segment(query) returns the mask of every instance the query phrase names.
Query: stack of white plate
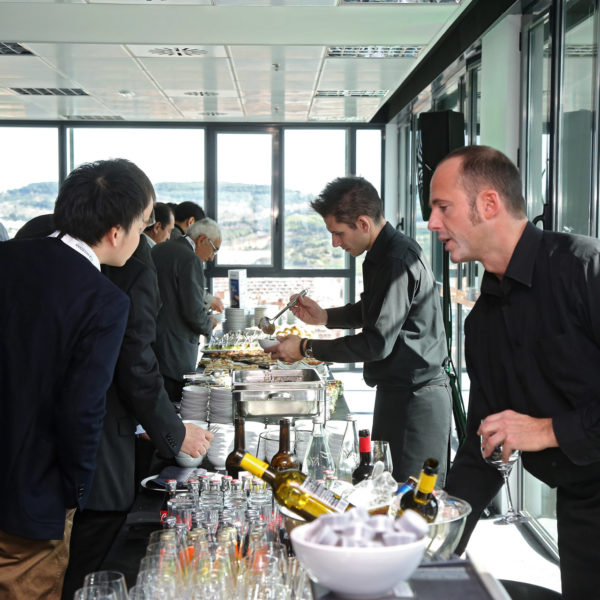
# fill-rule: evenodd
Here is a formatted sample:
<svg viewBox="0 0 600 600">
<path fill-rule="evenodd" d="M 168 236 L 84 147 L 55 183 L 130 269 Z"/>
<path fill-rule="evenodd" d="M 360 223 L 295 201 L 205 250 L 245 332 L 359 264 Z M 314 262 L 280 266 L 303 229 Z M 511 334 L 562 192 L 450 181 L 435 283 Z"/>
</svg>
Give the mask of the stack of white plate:
<svg viewBox="0 0 600 600">
<path fill-rule="evenodd" d="M 208 387 L 196 385 L 188 385 L 183 388 L 183 392 L 180 412 L 182 419 L 189 419 L 203 421 L 208 420 L 208 406 L 210 391 Z"/>
<path fill-rule="evenodd" d="M 229 307 L 225 309 L 225 320 L 223 323 L 223 332 L 238 331 L 243 331 L 246 326 L 246 318 L 244 308 L 239 308 Z"/>
<path fill-rule="evenodd" d="M 266 316 L 267 306 L 258 306 L 254 308 L 254 317 L 255 323 L 257 326 L 259 322 L 262 317 Z"/>
<path fill-rule="evenodd" d="M 211 423 L 230 424 L 233 422 L 233 413 L 232 392 L 231 388 L 215 387 L 210 388 L 209 420 Z"/>
</svg>

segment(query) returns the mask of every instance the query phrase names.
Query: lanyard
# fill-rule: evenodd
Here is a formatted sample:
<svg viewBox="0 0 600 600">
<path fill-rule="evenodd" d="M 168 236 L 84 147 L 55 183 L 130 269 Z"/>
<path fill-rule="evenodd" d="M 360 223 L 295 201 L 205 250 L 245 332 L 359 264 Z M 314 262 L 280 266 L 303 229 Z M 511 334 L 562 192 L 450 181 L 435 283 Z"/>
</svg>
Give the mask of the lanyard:
<svg viewBox="0 0 600 600">
<path fill-rule="evenodd" d="M 87 259 L 100 271 L 100 263 L 98 258 L 89 245 L 76 238 L 73 237 L 68 234 L 60 234 L 57 230 L 48 237 L 56 237 L 64 243 L 79 253 Z"/>
</svg>

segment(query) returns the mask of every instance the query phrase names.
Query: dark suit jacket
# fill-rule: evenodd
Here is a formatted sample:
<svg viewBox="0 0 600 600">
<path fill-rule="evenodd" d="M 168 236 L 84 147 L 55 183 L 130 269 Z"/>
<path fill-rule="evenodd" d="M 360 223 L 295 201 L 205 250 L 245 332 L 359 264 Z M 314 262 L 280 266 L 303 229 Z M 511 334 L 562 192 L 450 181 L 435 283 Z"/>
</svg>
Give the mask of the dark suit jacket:
<svg viewBox="0 0 600 600">
<path fill-rule="evenodd" d="M 123 267 L 102 267 L 105 275 L 129 296 L 131 304 L 127 325 L 115 372 L 115 377 L 107 395 L 107 411 L 103 425 L 102 438 L 97 460 L 97 467 L 87 508 L 106 511 L 124 511 L 131 507 L 135 494 L 134 468 L 135 464 L 135 430 L 138 422 L 146 430 L 160 454 L 170 458 L 178 452 L 185 436 L 185 427 L 175 410 L 166 392 L 152 345 L 155 341 L 156 319 L 160 304 L 156 274 L 144 261 L 152 259 L 146 252 L 148 248 L 146 241 L 142 239 L 136 251 Z"/>
<path fill-rule="evenodd" d="M 63 539 L 66 508 L 83 507 L 87 499 L 93 474 L 105 407 L 105 395 L 111 381 L 126 322 L 129 302 L 126 296 L 85 258 L 59 240 L 47 239 L 13 240 L 0 244 L 0 498 L 0 530 L 19 536 L 36 539 Z"/>
<path fill-rule="evenodd" d="M 211 336 L 212 324 L 204 299 L 204 282 L 203 263 L 195 253 L 186 236 L 158 244 L 152 250 L 152 257 L 158 273 L 160 296 L 163 304 L 158 317 L 156 350 L 161 372 L 164 376 L 181 381 L 184 373 L 192 372 L 196 369 L 199 335 Z"/>
</svg>

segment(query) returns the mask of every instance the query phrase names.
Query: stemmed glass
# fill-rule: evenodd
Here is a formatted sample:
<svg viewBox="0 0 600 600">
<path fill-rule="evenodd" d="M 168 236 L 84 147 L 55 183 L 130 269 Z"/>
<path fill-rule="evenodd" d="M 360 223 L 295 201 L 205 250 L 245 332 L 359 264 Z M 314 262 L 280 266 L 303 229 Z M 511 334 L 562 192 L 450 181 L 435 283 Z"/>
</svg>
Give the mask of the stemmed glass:
<svg viewBox="0 0 600 600">
<path fill-rule="evenodd" d="M 501 445 L 495 447 L 492 453 L 488 457 L 484 457 L 485 461 L 499 470 L 503 478 L 507 495 L 508 507 L 508 511 L 493 523 L 502 525 L 526 522 L 530 520 L 530 517 L 524 515 L 514 509 L 511 496 L 509 484 L 509 476 L 515 463 L 519 460 L 520 454 L 520 450 L 513 450 L 507 462 L 503 462 L 502 453 L 503 446 Z M 482 454 L 484 441 L 482 435 L 481 444 Z"/>
</svg>

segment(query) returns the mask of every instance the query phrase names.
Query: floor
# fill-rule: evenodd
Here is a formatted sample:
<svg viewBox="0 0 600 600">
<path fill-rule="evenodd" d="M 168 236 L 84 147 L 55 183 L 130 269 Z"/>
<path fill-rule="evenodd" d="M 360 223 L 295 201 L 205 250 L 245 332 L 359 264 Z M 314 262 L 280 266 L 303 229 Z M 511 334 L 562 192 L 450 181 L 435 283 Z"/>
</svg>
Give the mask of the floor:
<svg viewBox="0 0 600 600">
<path fill-rule="evenodd" d="M 515 525 L 500 526 L 494 524 L 493 519 L 479 521 L 470 540 L 467 551 L 469 555 L 478 566 L 491 574 L 496 578 L 527 582 L 560 592 L 560 573 L 558 565 L 541 554 L 528 543 L 527 538 Z M 333 375 L 344 382 L 344 394 L 349 410 L 357 416 L 357 424 L 359 428 L 370 428 L 375 394 L 374 389 L 366 386 L 360 372 L 342 372 Z"/>
</svg>

